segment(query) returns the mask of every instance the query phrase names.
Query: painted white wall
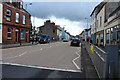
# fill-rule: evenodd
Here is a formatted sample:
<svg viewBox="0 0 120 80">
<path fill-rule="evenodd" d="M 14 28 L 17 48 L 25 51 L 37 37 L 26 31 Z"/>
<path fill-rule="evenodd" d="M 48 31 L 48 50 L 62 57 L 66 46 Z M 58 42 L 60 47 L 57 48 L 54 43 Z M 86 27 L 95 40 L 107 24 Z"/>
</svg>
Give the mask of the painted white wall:
<svg viewBox="0 0 120 80">
<path fill-rule="evenodd" d="M 96 22 L 95 13 L 95 11 L 91 17 L 91 34 L 97 33 L 96 32 Z"/>
<path fill-rule="evenodd" d="M 98 22 L 97 23 L 97 32 L 104 30 L 104 23 L 105 11 L 105 5 L 98 14 L 97 17 Z M 101 23 L 102 23 L 100 27 L 100 18 L 101 16 L 102 20 L 101 18 L 102 22 Z"/>
<path fill-rule="evenodd" d="M 0 5 L 0 43 L 2 43 L 2 23 L 3 11 L 3 6 L 1 2 Z"/>
</svg>

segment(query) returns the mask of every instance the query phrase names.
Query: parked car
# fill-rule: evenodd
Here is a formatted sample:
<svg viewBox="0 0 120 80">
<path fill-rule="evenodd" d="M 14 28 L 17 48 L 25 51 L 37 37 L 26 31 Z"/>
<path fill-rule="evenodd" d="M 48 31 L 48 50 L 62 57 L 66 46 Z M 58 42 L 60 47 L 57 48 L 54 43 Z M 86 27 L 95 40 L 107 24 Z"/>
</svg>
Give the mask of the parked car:
<svg viewBox="0 0 120 80">
<path fill-rule="evenodd" d="M 30 42 L 35 42 L 35 37 L 30 37 Z"/>
<path fill-rule="evenodd" d="M 70 40 L 66 39 L 63 39 L 63 42 L 68 42 Z"/>
<path fill-rule="evenodd" d="M 70 46 L 80 46 L 80 40 L 78 39 L 73 39 L 71 42 Z"/>
<path fill-rule="evenodd" d="M 39 43 L 49 43 L 50 41 L 50 37 L 47 35 L 40 35 L 39 39 Z"/>
<path fill-rule="evenodd" d="M 34 37 L 34 41 L 37 42 L 39 41 L 39 36 L 35 36 L 37 37 Z"/>
</svg>

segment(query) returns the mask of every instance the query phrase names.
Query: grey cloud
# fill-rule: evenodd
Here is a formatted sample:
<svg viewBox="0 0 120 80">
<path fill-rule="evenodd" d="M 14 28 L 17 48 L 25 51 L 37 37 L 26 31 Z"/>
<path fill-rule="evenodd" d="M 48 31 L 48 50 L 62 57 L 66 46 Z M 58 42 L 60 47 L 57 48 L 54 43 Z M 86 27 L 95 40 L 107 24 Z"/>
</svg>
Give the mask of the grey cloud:
<svg viewBox="0 0 120 80">
<path fill-rule="evenodd" d="M 40 18 L 48 18 L 50 16 L 55 16 L 59 18 L 64 18 L 74 21 L 78 21 L 82 20 L 85 21 L 84 17 L 85 19 L 85 17 L 89 18 L 90 14 L 97 3 L 98 5 L 98 2 L 90 2 L 92 3 L 88 2 L 34 2 L 33 1 L 32 6 L 28 6 L 27 9 L 32 15 L 37 17 Z"/>
</svg>

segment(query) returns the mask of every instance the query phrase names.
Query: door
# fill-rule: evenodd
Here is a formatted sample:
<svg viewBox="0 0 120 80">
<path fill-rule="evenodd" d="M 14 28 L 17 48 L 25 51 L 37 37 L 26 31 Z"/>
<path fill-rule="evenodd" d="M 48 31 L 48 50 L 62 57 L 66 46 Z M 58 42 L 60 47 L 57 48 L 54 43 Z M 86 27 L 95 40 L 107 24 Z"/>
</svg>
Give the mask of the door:
<svg viewBox="0 0 120 80">
<path fill-rule="evenodd" d="M 19 29 L 16 29 L 16 43 L 20 42 L 19 41 Z"/>
<path fill-rule="evenodd" d="M 26 42 L 29 42 L 29 32 L 30 31 L 26 30 Z"/>
</svg>

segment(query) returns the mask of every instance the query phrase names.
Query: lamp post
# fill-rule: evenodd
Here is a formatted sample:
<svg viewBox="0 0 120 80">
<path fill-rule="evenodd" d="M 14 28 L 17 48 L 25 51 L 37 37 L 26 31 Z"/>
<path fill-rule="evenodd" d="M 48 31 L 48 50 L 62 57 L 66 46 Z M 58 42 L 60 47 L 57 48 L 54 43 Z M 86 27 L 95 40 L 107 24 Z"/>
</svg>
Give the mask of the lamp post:
<svg viewBox="0 0 120 80">
<path fill-rule="evenodd" d="M 28 6 L 29 6 L 33 5 L 31 4 L 33 3 L 26 3 L 25 5 L 25 9 L 27 12 Z M 32 30 L 30 30 L 29 35 L 29 37 L 30 39 L 30 35 Z M 31 18 L 30 21 L 31 23 Z M 31 28 L 32 28 L 32 27 L 31 26 Z M 28 32 L 27 31 L 27 33 L 28 33 Z M 30 40 L 29 41 L 30 43 Z"/>
<path fill-rule="evenodd" d="M 33 32 L 35 28 L 35 17 L 33 17 L 33 24 L 32 26 Z M 28 9 L 28 5 L 31 6 L 32 4 L 33 3 L 29 3 L 25 5 L 25 6 L 26 11 Z M 35 32 L 32 33 L 34 34 Z"/>
</svg>

